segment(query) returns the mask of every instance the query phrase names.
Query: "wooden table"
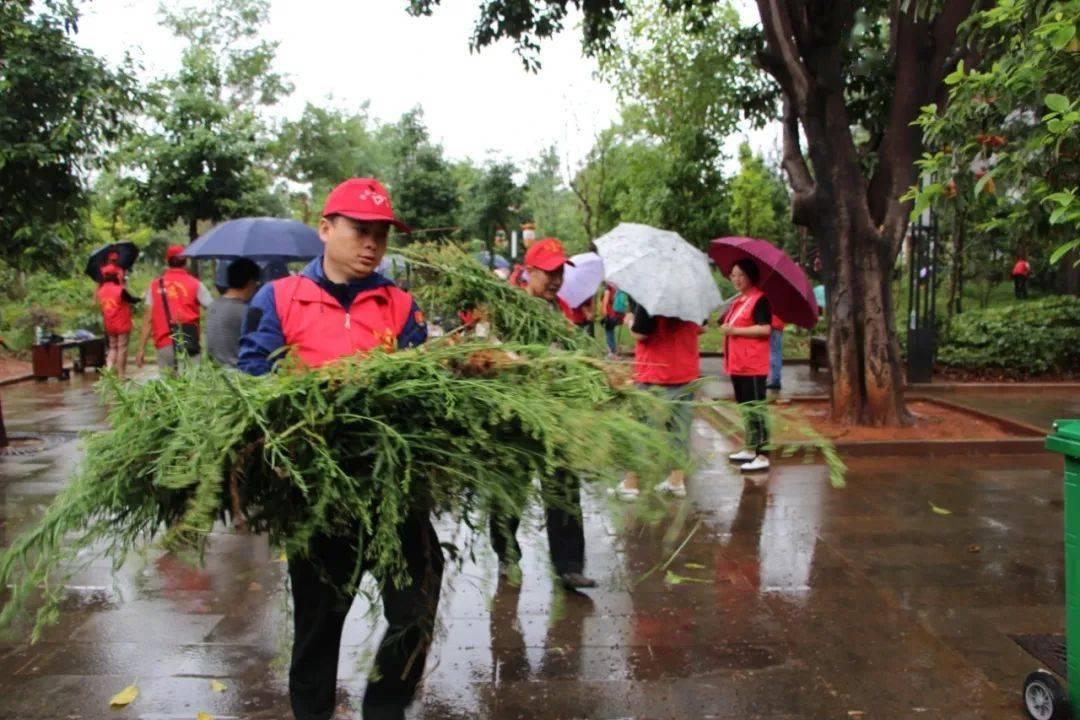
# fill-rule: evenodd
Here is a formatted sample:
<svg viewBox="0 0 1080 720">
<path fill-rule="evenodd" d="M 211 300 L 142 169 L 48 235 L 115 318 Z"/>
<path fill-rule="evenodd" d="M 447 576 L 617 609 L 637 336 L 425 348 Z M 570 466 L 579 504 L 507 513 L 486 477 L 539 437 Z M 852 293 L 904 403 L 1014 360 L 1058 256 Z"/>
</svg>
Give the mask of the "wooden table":
<svg viewBox="0 0 1080 720">
<path fill-rule="evenodd" d="M 104 337 L 94 337 L 83 340 L 69 340 L 61 342 L 34 345 L 32 349 L 32 371 L 36 380 L 43 381 L 49 378 L 69 379 L 69 368 L 64 368 L 63 355 L 65 350 L 74 348 L 78 350 L 78 355 L 72 362 L 72 368 L 77 372 L 82 373 L 88 368 L 99 368 L 105 366 L 106 354 L 106 342 Z"/>
</svg>

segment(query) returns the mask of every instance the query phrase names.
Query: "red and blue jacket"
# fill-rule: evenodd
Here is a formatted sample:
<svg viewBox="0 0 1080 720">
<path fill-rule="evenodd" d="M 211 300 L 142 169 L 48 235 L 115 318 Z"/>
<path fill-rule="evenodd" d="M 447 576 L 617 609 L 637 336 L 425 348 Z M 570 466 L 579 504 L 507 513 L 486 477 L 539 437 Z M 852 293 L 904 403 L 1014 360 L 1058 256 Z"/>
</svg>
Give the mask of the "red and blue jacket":
<svg viewBox="0 0 1080 720">
<path fill-rule="evenodd" d="M 353 282 L 338 285 L 325 277 L 321 255 L 304 268 L 299 275 L 279 279 L 265 285 L 253 297 L 245 320 L 239 348 L 238 369 L 251 375 L 261 375 L 269 372 L 280 355 L 279 350 L 288 345 L 309 367 L 317 367 L 337 359 L 381 347 L 388 349 L 412 347 L 423 343 L 428 335 L 422 313 L 410 294 L 396 286 L 393 281 L 377 273 Z"/>
</svg>

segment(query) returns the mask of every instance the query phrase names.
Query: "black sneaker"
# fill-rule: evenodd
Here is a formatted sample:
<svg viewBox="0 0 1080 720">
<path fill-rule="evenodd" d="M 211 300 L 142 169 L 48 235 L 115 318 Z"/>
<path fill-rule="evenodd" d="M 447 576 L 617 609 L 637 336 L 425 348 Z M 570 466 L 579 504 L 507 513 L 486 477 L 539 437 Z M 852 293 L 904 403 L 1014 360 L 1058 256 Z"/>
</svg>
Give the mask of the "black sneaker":
<svg viewBox="0 0 1080 720">
<path fill-rule="evenodd" d="M 560 575 L 560 579 L 565 588 L 572 589 L 593 588 L 597 586 L 597 582 L 593 579 L 586 576 L 578 572 L 571 572 Z"/>
</svg>

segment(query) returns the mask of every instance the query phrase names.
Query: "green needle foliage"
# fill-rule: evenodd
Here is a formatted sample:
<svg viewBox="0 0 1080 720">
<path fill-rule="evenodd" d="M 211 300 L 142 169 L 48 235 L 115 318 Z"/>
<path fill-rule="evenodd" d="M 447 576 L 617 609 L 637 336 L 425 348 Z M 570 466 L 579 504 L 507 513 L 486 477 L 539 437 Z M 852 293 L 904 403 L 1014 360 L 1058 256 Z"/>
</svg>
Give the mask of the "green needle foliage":
<svg viewBox="0 0 1080 720">
<path fill-rule="evenodd" d="M 412 265 L 418 280 L 413 292 L 419 304 L 430 317 L 455 318 L 459 311 L 474 311 L 489 324 L 493 337 L 528 344 L 548 345 L 556 344 L 563 348 L 584 351 L 600 358 L 603 349 L 601 343 L 568 322 L 564 316 L 543 299 L 533 297 L 496 276 L 473 257 L 456 246 L 430 244 L 410 247 L 402 253 Z"/>
<path fill-rule="evenodd" d="M 0 616 L 0 625 L 9 623 L 39 588 L 44 594 L 34 633 L 56 618 L 63 582 L 91 558 L 105 554 L 119 567 L 128 553 L 157 539 L 166 550 L 201 552 L 216 521 L 238 510 L 251 530 L 266 533 L 289 554 L 306 553 L 310 537 L 319 532 L 369 538 L 361 553 L 382 583 L 401 579 L 404 568 L 397 527 L 411 510 L 451 512 L 471 523 L 486 523 L 491 508 L 518 513 L 544 490 L 532 479 L 570 472 L 588 483 L 630 470 L 652 482 L 678 462 L 661 427 L 668 408 L 651 395 L 633 389 L 618 368 L 579 352 L 552 352 L 547 345 L 491 345 L 447 339 L 410 350 L 348 358 L 308 373 L 286 358 L 279 372 L 256 378 L 204 364 L 175 376 L 137 386 L 108 377 L 100 384 L 110 405 L 109 430 L 85 437 L 85 461 L 69 486 L 54 501 L 39 524 L 16 540 L 0 558 L 0 585 L 14 588 Z"/>
</svg>

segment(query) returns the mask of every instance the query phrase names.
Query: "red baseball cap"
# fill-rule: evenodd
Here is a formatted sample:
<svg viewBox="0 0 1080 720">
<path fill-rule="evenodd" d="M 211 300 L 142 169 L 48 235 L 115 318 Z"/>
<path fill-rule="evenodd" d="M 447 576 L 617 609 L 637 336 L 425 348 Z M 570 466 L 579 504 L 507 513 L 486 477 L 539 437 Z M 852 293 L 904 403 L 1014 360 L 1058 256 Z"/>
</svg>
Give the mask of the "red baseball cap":
<svg viewBox="0 0 1080 720">
<path fill-rule="evenodd" d="M 167 248 L 165 255 L 166 261 L 171 260 L 176 257 L 182 255 L 186 248 L 182 245 L 172 245 Z"/>
<path fill-rule="evenodd" d="M 373 221 L 386 221 L 406 233 L 411 233 L 411 229 L 394 216 L 389 195 L 384 187 L 378 180 L 371 178 L 351 178 L 337 185 L 327 197 L 322 213 L 323 217 L 342 215 L 356 220 Z"/>
<path fill-rule="evenodd" d="M 562 244 L 558 239 L 549 237 L 533 243 L 527 251 L 524 257 L 524 263 L 526 267 L 531 267 L 550 272 L 555 270 L 564 265 L 574 265 L 567 258 Z"/>
</svg>

